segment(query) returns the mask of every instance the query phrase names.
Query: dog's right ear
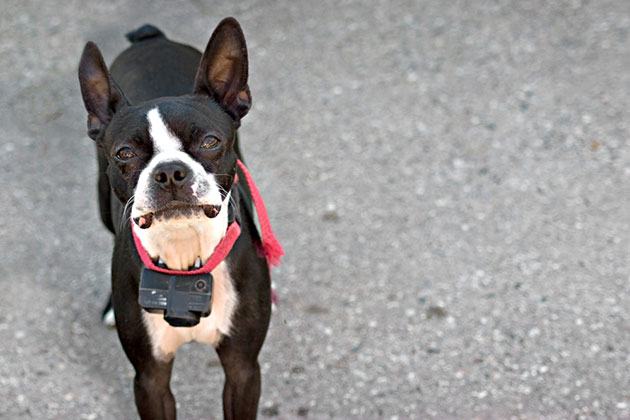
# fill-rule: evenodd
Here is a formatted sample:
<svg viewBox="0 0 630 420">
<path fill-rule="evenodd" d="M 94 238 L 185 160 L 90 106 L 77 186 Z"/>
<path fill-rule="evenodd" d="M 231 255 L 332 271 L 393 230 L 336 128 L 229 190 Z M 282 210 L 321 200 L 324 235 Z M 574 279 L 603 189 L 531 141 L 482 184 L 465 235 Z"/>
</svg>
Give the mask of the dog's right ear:
<svg viewBox="0 0 630 420">
<path fill-rule="evenodd" d="M 78 73 L 81 91 L 85 107 L 88 113 L 88 136 L 94 140 L 96 140 L 111 120 L 114 114 L 122 105 L 126 104 L 126 100 L 111 78 L 100 51 L 94 42 L 88 42 L 85 46 L 80 61 Z"/>
</svg>

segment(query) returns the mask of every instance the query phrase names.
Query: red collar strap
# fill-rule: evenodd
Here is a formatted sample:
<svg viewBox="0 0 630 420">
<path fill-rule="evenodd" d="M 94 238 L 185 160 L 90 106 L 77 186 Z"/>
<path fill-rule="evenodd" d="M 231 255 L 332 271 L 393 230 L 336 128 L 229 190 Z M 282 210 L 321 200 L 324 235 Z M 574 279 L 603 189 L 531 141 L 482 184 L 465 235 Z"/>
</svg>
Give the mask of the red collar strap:
<svg viewBox="0 0 630 420">
<path fill-rule="evenodd" d="M 197 269 L 188 271 L 171 270 L 157 266 L 144 248 L 135 230 L 137 226 L 132 222 L 132 234 L 138 254 L 142 262 L 148 269 L 170 275 L 196 275 L 210 273 L 227 257 L 240 234 L 241 230 L 237 222 L 235 221 L 229 225 L 225 235 L 217 245 L 207 262 L 201 267 Z M 272 230 L 266 209 L 262 197 L 245 165 L 238 159 L 237 164 L 243 175 L 251 193 L 254 206 L 259 219 L 259 223 L 261 228 L 262 251 L 270 266 L 275 266 L 279 264 L 281 258 L 284 254 L 283 249 Z"/>
<path fill-rule="evenodd" d="M 225 235 L 217 245 L 210 257 L 204 265 L 197 269 L 188 271 L 172 270 L 167 268 L 163 268 L 156 265 L 142 245 L 140 239 L 136 233 L 135 223 L 132 228 L 133 239 L 138 253 L 145 267 L 151 270 L 170 275 L 195 275 L 211 273 L 228 255 L 239 236 L 241 231 L 240 226 L 235 222 L 229 225 Z"/>
<path fill-rule="evenodd" d="M 258 219 L 261 230 L 262 251 L 267 261 L 269 266 L 279 266 L 281 257 L 284 255 L 284 250 L 273 232 L 265 205 L 261 195 L 246 166 L 242 161 L 237 160 L 237 164 L 245 178 L 245 181 L 250 190 L 254 207 L 258 216 Z"/>
</svg>

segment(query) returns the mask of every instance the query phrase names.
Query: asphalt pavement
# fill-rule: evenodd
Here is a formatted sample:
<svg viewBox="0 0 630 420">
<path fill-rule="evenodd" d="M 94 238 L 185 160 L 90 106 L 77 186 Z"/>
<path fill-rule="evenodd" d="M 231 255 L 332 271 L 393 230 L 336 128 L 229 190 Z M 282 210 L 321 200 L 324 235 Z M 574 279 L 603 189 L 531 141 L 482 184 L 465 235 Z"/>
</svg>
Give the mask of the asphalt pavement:
<svg viewBox="0 0 630 420">
<path fill-rule="evenodd" d="M 1 419 L 133 419 L 132 370 L 113 331 L 102 327 L 98 313 L 108 293 L 111 238 L 97 218 L 94 143 L 88 138 L 75 70 L 85 41 L 95 40 L 109 62 L 128 45 L 123 34 L 147 22 L 158 25 L 169 37 L 202 48 L 221 17 L 234 16 L 242 23 L 249 47 L 253 106 L 241 129 L 243 152 L 267 203 L 274 227 L 288 254 L 273 275 L 281 297 L 260 360 L 264 376 L 259 416 L 283 418 L 630 418 L 630 152 L 630 4 L 627 0 L 341 1 L 54 1 L 4 0 L 0 20 L 0 415 Z M 172 385 L 182 419 L 220 418 L 223 374 L 213 349 L 192 344 L 178 351 Z"/>
</svg>

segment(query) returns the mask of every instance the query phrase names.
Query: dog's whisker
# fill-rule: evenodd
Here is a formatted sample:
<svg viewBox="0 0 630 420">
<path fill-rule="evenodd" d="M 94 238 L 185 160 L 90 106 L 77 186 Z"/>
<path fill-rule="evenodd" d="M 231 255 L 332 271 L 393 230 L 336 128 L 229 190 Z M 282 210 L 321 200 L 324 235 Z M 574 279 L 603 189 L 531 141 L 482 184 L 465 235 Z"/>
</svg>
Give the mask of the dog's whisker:
<svg viewBox="0 0 630 420">
<path fill-rule="evenodd" d="M 224 187 L 218 184 L 217 185 L 217 186 L 222 194 L 225 196 L 226 196 L 232 191 L 227 191 Z M 235 198 L 233 194 L 230 194 L 230 199 L 229 204 L 232 204 L 236 209 L 237 205 Z"/>
<path fill-rule="evenodd" d="M 130 214 L 128 214 L 133 203 L 135 198 L 135 194 L 133 194 L 127 201 L 124 207 L 121 215 L 121 219 L 119 225 L 119 229 L 122 229 L 125 225 L 125 223 L 128 223 Z"/>
</svg>

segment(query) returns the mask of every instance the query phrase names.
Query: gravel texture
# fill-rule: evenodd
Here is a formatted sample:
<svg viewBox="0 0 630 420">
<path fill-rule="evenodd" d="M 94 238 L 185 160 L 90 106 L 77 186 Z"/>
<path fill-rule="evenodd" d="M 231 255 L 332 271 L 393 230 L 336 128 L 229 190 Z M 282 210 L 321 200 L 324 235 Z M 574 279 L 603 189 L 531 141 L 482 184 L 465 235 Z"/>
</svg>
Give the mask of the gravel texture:
<svg viewBox="0 0 630 420">
<path fill-rule="evenodd" d="M 171 37 L 202 48 L 217 22 L 230 14 L 241 20 L 249 45 L 253 109 L 242 126 L 243 150 L 268 204 L 273 222 L 288 254 L 274 274 L 281 300 L 260 359 L 263 371 L 262 417 L 361 418 L 630 418 L 630 152 L 630 4 L 625 0 L 525 1 L 240 1 L 111 1 L 105 2 L 4 0 L 0 17 L 0 248 L 3 257 L 0 266 L 0 418 L 107 419 L 133 418 L 132 371 L 113 331 L 100 326 L 99 311 L 108 293 L 111 238 L 97 219 L 94 146 L 85 134 L 85 117 L 75 72 L 82 47 L 87 40 L 97 41 L 108 62 L 127 45 L 122 34 L 148 21 L 157 25 Z M 220 418 L 223 374 L 212 349 L 191 344 L 178 352 L 173 382 L 181 419 Z"/>
</svg>

